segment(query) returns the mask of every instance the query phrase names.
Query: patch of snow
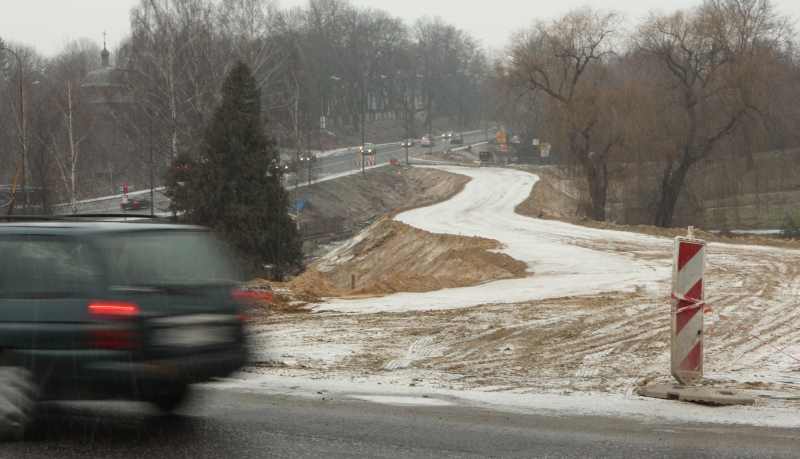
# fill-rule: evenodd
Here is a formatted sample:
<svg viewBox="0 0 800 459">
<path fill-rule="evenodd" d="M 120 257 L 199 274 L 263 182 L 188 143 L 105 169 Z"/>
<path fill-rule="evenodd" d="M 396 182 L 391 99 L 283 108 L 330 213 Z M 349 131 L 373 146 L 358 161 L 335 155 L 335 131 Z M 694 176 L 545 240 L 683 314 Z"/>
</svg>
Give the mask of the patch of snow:
<svg viewBox="0 0 800 459">
<path fill-rule="evenodd" d="M 641 248 L 670 252 L 672 240 L 633 233 L 586 228 L 555 221 L 534 219 L 514 213 L 514 208 L 528 197 L 538 177 L 530 173 L 511 169 L 485 168 L 440 167 L 449 172 L 465 175 L 472 179 L 459 194 L 446 202 L 401 213 L 395 219 L 420 229 L 435 233 L 483 237 L 498 240 L 506 247 L 497 251 L 527 263 L 534 274 L 528 278 L 497 281 L 471 287 L 422 293 L 400 293 L 385 297 L 353 300 L 330 299 L 314 307 L 318 310 L 330 310 L 352 312 L 370 312 L 450 309 L 495 303 L 510 303 L 607 291 L 634 291 L 637 285 L 643 285 L 650 291 L 662 291 L 667 297 L 671 265 L 669 260 L 648 260 L 637 258 L 630 252 L 617 252 L 585 247 L 590 244 L 630 244 L 631 250 Z"/>
<path fill-rule="evenodd" d="M 350 397 L 357 399 L 382 404 L 405 406 L 446 406 L 453 405 L 452 402 L 428 396 L 409 396 L 405 395 L 399 396 L 375 395 L 363 395 Z"/>
<path fill-rule="evenodd" d="M 453 390 L 425 387 L 410 387 L 406 384 L 392 384 L 388 377 L 381 383 L 348 381 L 267 375 L 251 375 L 240 373 L 231 378 L 208 384 L 209 388 L 275 395 L 290 395 L 314 398 L 323 396 L 334 399 L 351 399 L 390 404 L 416 404 L 469 406 L 520 414 L 532 414 L 558 416 L 588 416 L 621 417 L 658 422 L 733 424 L 769 427 L 800 428 L 800 414 L 794 404 L 778 400 L 758 400 L 756 405 L 746 406 L 709 407 L 704 405 L 643 397 L 631 394 L 575 393 L 561 395 L 525 393 L 487 389 L 481 390 Z"/>
<path fill-rule="evenodd" d="M 528 196 L 538 177 L 515 169 L 444 167 L 447 171 L 472 177 L 463 192 L 446 202 L 401 213 L 395 219 L 429 232 L 488 237 L 504 244 L 500 252 L 529 264 L 531 277 L 490 282 L 472 287 L 347 300 L 331 298 L 311 307 L 329 313 L 287 317 L 278 329 L 266 327 L 256 331 L 254 354 L 264 361 L 283 361 L 286 367 L 246 370 L 239 379 L 221 383 L 220 388 L 317 397 L 320 390 L 337 397 L 388 403 L 397 397 L 430 398 L 454 404 L 536 414 L 618 416 L 670 422 L 704 422 L 799 428 L 800 366 L 709 313 L 705 318 L 717 332 L 704 340 L 705 375 L 715 386 L 739 386 L 758 398 L 755 406 L 713 407 L 633 396 L 635 384 L 653 374 L 659 383 L 669 380 L 669 296 L 673 239 L 589 228 L 517 215 L 513 209 Z M 708 243 L 708 303 L 734 321 L 763 336 L 785 352 L 800 356 L 800 309 L 796 300 L 800 294 L 799 251 L 784 248 Z M 535 309 L 535 301 L 576 296 L 579 300 L 612 292 L 638 292 L 630 296 L 609 294 L 621 298 L 617 315 L 608 321 L 610 309 L 544 309 L 520 323 L 514 317 L 516 303 Z M 583 321 L 578 334 L 564 341 L 564 347 L 544 342 L 539 348 L 521 347 L 513 335 L 573 321 Z M 562 357 L 564 348 L 581 357 L 580 364 L 565 370 L 541 366 L 529 373 L 506 367 L 521 350 L 532 350 L 546 360 Z M 463 336 L 437 327 L 435 321 L 422 328 L 424 320 L 460 320 L 456 314 L 381 315 L 373 313 L 453 309 L 492 304 L 462 313 L 473 322 Z M 511 334 L 490 341 L 496 325 Z M 407 334 L 410 319 L 419 334 Z M 347 243 L 360 243 L 363 233 Z M 428 365 L 444 354 L 447 360 Z M 470 369 L 478 363 L 482 371 Z"/>
</svg>

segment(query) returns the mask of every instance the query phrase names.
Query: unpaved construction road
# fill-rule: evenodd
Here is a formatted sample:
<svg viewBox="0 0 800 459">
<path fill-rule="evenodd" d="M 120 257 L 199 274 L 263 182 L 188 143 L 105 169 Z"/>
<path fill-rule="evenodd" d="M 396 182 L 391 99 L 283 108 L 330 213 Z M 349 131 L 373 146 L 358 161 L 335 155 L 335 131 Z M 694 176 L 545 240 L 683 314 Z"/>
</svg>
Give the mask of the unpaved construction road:
<svg viewBox="0 0 800 459">
<path fill-rule="evenodd" d="M 527 264 L 525 275 L 462 287 L 424 291 L 411 289 L 388 295 L 350 295 L 345 291 L 305 307 L 305 313 L 265 315 L 253 328 L 256 362 L 248 374 L 352 384 L 366 384 L 458 392 L 475 390 L 488 400 L 493 395 L 611 396 L 623 400 L 636 400 L 635 386 L 651 382 L 669 382 L 669 290 L 673 241 L 667 238 L 629 232 L 606 231 L 519 215 L 513 210 L 532 192 L 537 176 L 514 169 L 444 167 L 446 171 L 471 177 L 461 193 L 444 202 L 398 214 L 394 219 L 420 231 L 413 235 L 416 246 L 427 231 L 434 243 L 440 234 L 497 241 L 497 248 L 487 250 Z M 713 308 L 787 353 L 800 356 L 798 291 L 800 252 L 781 248 L 711 243 L 708 248 L 707 297 Z M 771 412 L 778 418 L 797 412 L 800 395 L 800 364 L 707 313 L 705 374 L 707 383 L 746 390 L 758 398 L 756 410 Z M 358 259 L 369 260 L 387 276 L 412 275 L 414 270 L 393 257 L 402 241 L 384 241 L 386 251 L 358 242 L 369 230 L 320 260 L 318 267 L 344 279 L 358 270 Z M 441 277 L 466 277 L 463 272 L 442 269 Z M 358 250 L 370 246 L 369 255 Z M 788 424 L 800 422 L 792 416 Z M 336 273 L 337 265 L 346 270 Z"/>
</svg>

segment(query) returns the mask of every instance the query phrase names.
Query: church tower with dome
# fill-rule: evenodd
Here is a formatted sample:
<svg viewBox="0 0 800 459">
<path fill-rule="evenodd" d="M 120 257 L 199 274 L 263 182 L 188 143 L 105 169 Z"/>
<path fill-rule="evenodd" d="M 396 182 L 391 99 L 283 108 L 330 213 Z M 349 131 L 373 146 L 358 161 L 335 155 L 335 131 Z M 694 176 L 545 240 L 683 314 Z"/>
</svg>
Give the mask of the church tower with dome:
<svg viewBox="0 0 800 459">
<path fill-rule="evenodd" d="M 101 67 L 91 71 L 87 75 L 82 86 L 92 104 L 116 104 L 133 102 L 128 94 L 125 87 L 119 83 L 122 72 L 110 66 L 110 53 L 106 48 L 105 38 L 101 54 Z"/>
</svg>

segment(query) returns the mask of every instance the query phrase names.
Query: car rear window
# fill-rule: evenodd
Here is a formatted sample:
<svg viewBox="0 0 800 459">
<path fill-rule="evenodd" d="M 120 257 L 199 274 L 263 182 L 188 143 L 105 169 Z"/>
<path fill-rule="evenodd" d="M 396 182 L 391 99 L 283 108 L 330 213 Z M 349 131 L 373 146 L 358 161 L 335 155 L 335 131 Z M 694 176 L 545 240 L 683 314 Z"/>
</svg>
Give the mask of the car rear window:
<svg viewBox="0 0 800 459">
<path fill-rule="evenodd" d="M 9 298 L 44 298 L 77 297 L 86 295 L 97 287 L 101 272 L 96 251 L 79 239 L 55 236 L 21 235 L 0 237 L 0 297 Z"/>
<path fill-rule="evenodd" d="M 111 283 L 115 286 L 139 286 L 143 287 L 230 284 L 239 280 L 238 270 L 232 256 L 225 245 L 210 233 L 201 231 L 173 231 L 123 232 L 106 238 L 108 246 L 105 252 L 112 276 Z"/>
</svg>

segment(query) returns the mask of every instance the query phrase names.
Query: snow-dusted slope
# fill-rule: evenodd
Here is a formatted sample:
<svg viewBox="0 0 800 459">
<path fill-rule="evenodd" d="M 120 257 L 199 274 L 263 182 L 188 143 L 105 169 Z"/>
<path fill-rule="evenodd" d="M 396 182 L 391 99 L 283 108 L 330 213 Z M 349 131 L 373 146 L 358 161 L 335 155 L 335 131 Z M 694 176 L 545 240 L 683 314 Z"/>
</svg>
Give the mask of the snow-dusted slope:
<svg viewBox="0 0 800 459">
<path fill-rule="evenodd" d="M 638 286 L 668 295 L 669 267 L 672 240 L 631 233 L 591 229 L 555 221 L 534 219 L 514 213 L 514 208 L 528 196 L 539 177 L 529 173 L 511 169 L 485 168 L 440 167 L 446 171 L 466 175 L 472 179 L 457 196 L 441 204 L 412 210 L 398 215 L 396 220 L 430 232 L 479 236 L 498 240 L 507 247 L 499 251 L 528 264 L 531 276 L 521 279 L 497 281 L 471 287 L 423 293 L 401 293 L 386 297 L 351 300 L 330 299 L 316 308 L 353 312 L 369 312 L 460 308 L 489 303 L 511 303 L 539 299 L 614 291 L 632 291 Z M 655 251 L 663 255 L 658 260 L 649 255 Z"/>
<path fill-rule="evenodd" d="M 669 289 L 673 243 L 672 239 L 595 229 L 519 216 L 512 209 L 529 195 L 537 176 L 507 169 L 442 168 L 472 177 L 462 193 L 444 203 L 399 214 L 396 219 L 429 232 L 484 236 L 506 244 L 502 252 L 527 263 L 533 273 L 528 278 L 490 282 L 477 286 L 415 294 L 407 293 L 351 300 L 329 299 L 314 308 L 338 313 L 271 315 L 271 322 L 253 331 L 253 352 L 261 360 L 280 364 L 248 373 L 226 387 L 315 397 L 323 389 L 340 397 L 388 403 L 471 404 L 524 413 L 629 416 L 645 420 L 657 418 L 670 421 L 736 423 L 797 428 L 800 424 L 797 407 L 800 391 L 800 368 L 795 360 L 754 339 L 737 328 L 707 313 L 704 369 L 708 384 L 745 390 L 758 398 L 755 406 L 714 408 L 634 396 L 635 385 L 646 381 L 669 382 Z M 708 247 L 707 300 L 712 307 L 786 352 L 800 356 L 800 251 L 780 248 L 711 243 Z M 398 314 L 370 314 L 382 311 L 418 311 Z"/>
</svg>

